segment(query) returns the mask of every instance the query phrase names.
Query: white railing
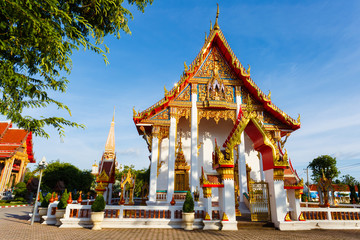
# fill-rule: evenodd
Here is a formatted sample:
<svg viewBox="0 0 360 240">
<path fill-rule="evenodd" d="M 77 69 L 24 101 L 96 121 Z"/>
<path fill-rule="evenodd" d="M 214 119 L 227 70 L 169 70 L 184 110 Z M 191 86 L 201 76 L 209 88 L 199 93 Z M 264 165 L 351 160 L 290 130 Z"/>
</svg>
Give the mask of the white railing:
<svg viewBox="0 0 360 240">
<path fill-rule="evenodd" d="M 105 209 L 103 225 L 104 228 L 115 228 L 136 227 L 140 228 L 153 226 L 154 227 L 172 227 L 176 228 L 181 227 L 182 219 L 182 206 L 141 206 L 119 205 L 107 205 Z M 64 217 L 61 221 L 62 223 L 61 227 L 64 228 L 87 227 L 91 227 L 92 224 L 90 220 L 91 212 L 91 206 L 89 205 L 69 204 L 66 209 Z M 195 207 L 195 223 L 201 228 L 201 223 L 205 216 L 205 211 L 204 207 Z"/>
<path fill-rule="evenodd" d="M 300 207 L 301 211 L 306 221 L 307 220 L 352 220 L 356 221 L 360 220 L 360 209 L 356 208 L 312 208 Z"/>
</svg>

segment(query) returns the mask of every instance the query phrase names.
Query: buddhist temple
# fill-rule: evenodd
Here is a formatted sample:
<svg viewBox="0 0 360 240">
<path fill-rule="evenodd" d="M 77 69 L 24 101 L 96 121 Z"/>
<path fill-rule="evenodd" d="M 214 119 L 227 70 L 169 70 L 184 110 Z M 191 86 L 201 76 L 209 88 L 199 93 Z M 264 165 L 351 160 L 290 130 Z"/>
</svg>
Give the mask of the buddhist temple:
<svg viewBox="0 0 360 240">
<path fill-rule="evenodd" d="M 92 168 L 94 173 L 94 170 L 99 170 L 96 178 L 97 185 L 95 189 L 97 193 L 99 193 L 103 195 L 107 204 L 111 204 L 112 193 L 113 185 L 115 182 L 115 171 L 117 164 L 116 160 L 115 147 L 115 135 L 114 128 L 115 122 L 114 124 L 115 110 L 114 113 L 109 132 L 105 146 L 105 151 L 102 156 L 99 166 L 95 163 Z"/>
<path fill-rule="evenodd" d="M 22 129 L 13 128 L 11 122 L 0 122 L 0 188 L 0 198 L 5 195 L 5 192 L 10 190 L 18 183 L 23 181 L 26 169 L 28 163 L 35 163 L 33 148 L 32 137 L 32 133 Z"/>
<path fill-rule="evenodd" d="M 246 69 L 234 54 L 220 29 L 218 8 L 215 22 L 210 28 L 209 34 L 205 36 L 205 42 L 198 54 L 190 65 L 184 64 L 184 70 L 179 80 L 171 90 L 164 89 L 164 97 L 143 111 L 138 112 L 134 111 L 133 120 L 139 133 L 145 140 L 151 154 L 149 196 L 148 205 L 170 204 L 171 198 L 180 199 L 188 190 L 193 194 L 200 190 L 199 200 L 196 205 L 205 207 L 206 215 L 204 222 L 215 219 L 211 211 L 218 208 L 223 229 L 236 230 L 236 216 L 250 214 L 253 221 L 272 221 L 277 228 L 283 222 L 289 220 L 298 221 L 301 217 L 299 202 L 303 187 L 303 183 L 292 167 L 289 156 L 284 147 L 286 141 L 292 132 L 300 128 L 300 117 L 294 119 L 278 108 L 271 100 L 271 94 L 265 94 L 251 78 L 250 66 Z"/>
</svg>

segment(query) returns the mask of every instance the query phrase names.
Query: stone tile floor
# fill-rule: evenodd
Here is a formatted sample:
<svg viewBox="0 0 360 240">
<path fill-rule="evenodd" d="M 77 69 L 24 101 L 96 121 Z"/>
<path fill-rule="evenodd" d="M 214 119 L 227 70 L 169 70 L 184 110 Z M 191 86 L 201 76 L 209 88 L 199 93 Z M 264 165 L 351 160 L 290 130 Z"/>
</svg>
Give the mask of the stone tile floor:
<svg viewBox="0 0 360 240">
<path fill-rule="evenodd" d="M 133 240 L 142 239 L 187 239 L 191 240 L 240 239 L 289 239 L 294 240 L 298 239 L 317 240 L 324 239 L 328 240 L 335 239 L 360 239 L 360 230 L 322 230 L 300 231 L 283 232 L 276 230 L 241 229 L 237 231 L 205 231 L 199 230 L 189 231 L 185 231 L 181 229 L 105 229 L 98 231 L 94 231 L 87 229 L 60 229 L 54 226 L 42 225 L 36 222 L 31 227 L 28 215 L 32 207 L 19 207 L 17 208 L 10 208 L 0 209 L 0 240 L 5 240 L 9 239 L 14 240 L 18 240 L 34 239 L 39 240 L 43 239 L 58 240 L 67 239 L 65 240 L 90 239 L 94 239 L 99 240 L 106 239 L 119 239 L 124 240 L 129 239 Z"/>
</svg>

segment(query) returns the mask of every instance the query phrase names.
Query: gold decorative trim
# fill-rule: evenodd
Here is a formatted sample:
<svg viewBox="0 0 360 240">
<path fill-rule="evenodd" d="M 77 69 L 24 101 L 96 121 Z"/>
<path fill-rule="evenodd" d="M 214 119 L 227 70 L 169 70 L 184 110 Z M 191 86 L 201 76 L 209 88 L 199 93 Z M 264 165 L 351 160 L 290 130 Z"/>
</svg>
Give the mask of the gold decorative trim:
<svg viewBox="0 0 360 240">
<path fill-rule="evenodd" d="M 275 167 L 273 174 L 273 179 L 276 181 L 283 181 L 284 179 L 284 169 L 280 168 L 282 169 L 276 169 Z"/>
<path fill-rule="evenodd" d="M 191 86 L 191 94 L 197 94 L 197 83 L 192 83 Z"/>
<path fill-rule="evenodd" d="M 203 197 L 206 198 L 211 198 L 212 194 L 212 188 L 208 187 L 203 187 Z"/>
<path fill-rule="evenodd" d="M 217 125 L 220 119 L 224 119 L 226 121 L 227 119 L 231 119 L 233 122 L 233 124 L 235 124 L 236 118 L 236 111 L 232 110 L 212 110 L 198 109 L 198 126 L 202 118 L 206 118 L 208 120 L 213 118 Z"/>
<path fill-rule="evenodd" d="M 295 198 L 297 199 L 301 199 L 301 193 L 302 193 L 300 189 L 295 189 Z"/>
</svg>

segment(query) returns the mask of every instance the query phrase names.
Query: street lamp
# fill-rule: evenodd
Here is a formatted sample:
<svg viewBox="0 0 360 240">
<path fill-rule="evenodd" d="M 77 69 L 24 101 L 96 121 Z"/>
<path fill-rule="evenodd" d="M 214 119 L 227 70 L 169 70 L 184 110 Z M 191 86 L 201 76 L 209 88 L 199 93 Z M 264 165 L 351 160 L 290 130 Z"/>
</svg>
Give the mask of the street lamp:
<svg viewBox="0 0 360 240">
<path fill-rule="evenodd" d="M 37 211 L 38 200 L 40 188 L 41 183 L 42 175 L 43 170 L 47 167 L 48 163 L 47 165 L 46 159 L 44 156 L 41 161 L 40 161 L 38 165 L 39 167 L 40 172 L 40 176 L 38 186 L 36 198 L 34 205 L 32 218 L 31 221 L 31 225 L 33 225 L 34 221 L 35 215 Z"/>
</svg>

